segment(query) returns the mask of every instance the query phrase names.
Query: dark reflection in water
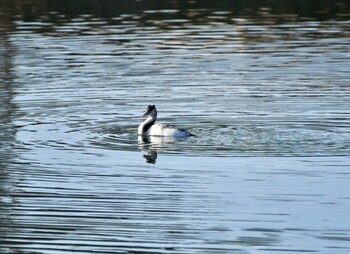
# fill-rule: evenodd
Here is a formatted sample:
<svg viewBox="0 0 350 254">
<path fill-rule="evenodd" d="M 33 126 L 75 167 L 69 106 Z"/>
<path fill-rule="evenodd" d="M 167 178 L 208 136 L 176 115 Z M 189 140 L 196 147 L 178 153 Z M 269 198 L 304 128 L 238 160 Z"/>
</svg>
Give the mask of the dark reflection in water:
<svg viewBox="0 0 350 254">
<path fill-rule="evenodd" d="M 15 168 L 14 164 L 16 163 L 16 155 L 14 151 L 16 144 L 16 128 L 13 121 L 15 117 L 16 107 L 15 103 L 13 102 L 14 92 L 13 90 L 14 70 L 13 58 L 16 53 L 7 36 L 6 31 L 11 24 L 8 24 L 6 19 L 2 19 L 0 25 L 0 106 L 0 186 L 0 251 L 3 253 L 2 244 L 6 243 L 6 238 L 11 236 L 12 233 L 16 231 L 16 223 L 13 217 L 13 210 L 16 205 L 15 203 L 15 199 L 12 194 L 14 189 L 16 188 L 16 178 L 13 177 L 12 172 Z"/>
<path fill-rule="evenodd" d="M 143 157 L 145 158 L 147 163 L 155 164 L 156 162 L 158 152 L 156 147 L 152 147 L 155 145 L 152 142 L 151 138 L 158 138 L 156 137 L 151 137 L 143 136 L 139 136 L 138 139 L 140 150 L 144 152 L 145 153 Z"/>
<path fill-rule="evenodd" d="M 86 1 L 79 0 L 67 1 L 38 0 L 36 1 L 1 1 L 2 13 L 11 13 L 17 15 L 21 15 L 25 21 L 32 21 L 44 18 L 56 18 L 62 15 L 69 18 L 86 14 L 106 18 L 113 18 L 120 15 L 143 15 L 146 13 L 156 19 L 162 19 L 165 17 L 174 17 L 195 20 L 202 20 L 207 18 L 205 14 L 210 14 L 214 11 L 218 11 L 217 16 L 221 15 L 226 16 L 226 12 L 230 12 L 237 17 L 248 17 L 251 19 L 272 18 L 277 18 L 283 20 L 284 18 L 325 20 L 330 18 L 347 19 L 349 5 L 348 1 L 340 0 L 328 1 L 330 0 L 291 0 L 279 1 L 275 0 L 271 1 L 243 0 L 232 1 L 228 0 L 212 1 L 185 1 L 181 0 L 167 1 L 154 1 L 150 0 L 134 1 L 129 1 L 125 0 L 121 1 L 102 0 Z"/>
<path fill-rule="evenodd" d="M 151 163 L 155 165 L 158 153 L 158 152 L 167 151 L 174 151 L 176 148 L 175 152 L 176 151 L 182 150 L 178 147 L 181 143 L 185 143 L 188 147 L 188 142 L 187 142 L 189 138 L 176 138 L 172 137 L 152 136 L 138 136 L 138 144 L 139 148 L 144 154 L 144 159 L 145 157 L 147 163 Z"/>
<path fill-rule="evenodd" d="M 167 253 L 303 253 L 308 252 L 331 253 L 348 253 L 350 234 L 348 181 L 350 160 L 349 19 L 349 2 L 337 0 L 327 1 L 242 1 L 93 1 L 18 0 L 0 2 L 0 253 Z M 196 137 L 180 140 L 157 137 L 138 137 L 136 132 L 144 109 L 147 104 L 156 104 L 162 122 L 190 130 Z"/>
</svg>

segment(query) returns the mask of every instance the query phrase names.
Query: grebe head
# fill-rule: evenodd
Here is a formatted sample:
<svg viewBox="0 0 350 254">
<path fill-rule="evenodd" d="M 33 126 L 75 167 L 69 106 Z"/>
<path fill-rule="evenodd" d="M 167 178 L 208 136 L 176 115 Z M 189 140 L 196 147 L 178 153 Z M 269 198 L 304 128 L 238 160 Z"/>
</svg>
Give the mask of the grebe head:
<svg viewBox="0 0 350 254">
<path fill-rule="evenodd" d="M 149 105 L 146 110 L 145 115 L 144 113 L 143 117 L 152 117 L 152 118 L 157 116 L 157 111 L 155 105 Z"/>
</svg>

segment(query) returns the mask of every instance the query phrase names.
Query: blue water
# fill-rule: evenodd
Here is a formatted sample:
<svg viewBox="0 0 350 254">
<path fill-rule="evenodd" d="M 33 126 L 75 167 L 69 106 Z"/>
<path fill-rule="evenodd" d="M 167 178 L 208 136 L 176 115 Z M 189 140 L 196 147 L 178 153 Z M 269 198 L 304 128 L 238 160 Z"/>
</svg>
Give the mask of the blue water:
<svg viewBox="0 0 350 254">
<path fill-rule="evenodd" d="M 83 5 L 81 1 L 48 5 L 28 1 L 28 10 L 2 3 L 0 34 L 1 103 L 0 116 L 0 253 L 286 253 L 350 253 L 350 226 L 349 214 L 350 141 L 349 36 L 348 5 L 340 1 L 331 2 L 303 11 L 290 13 L 295 1 L 278 10 L 273 6 L 256 6 L 249 0 L 245 6 L 222 7 L 221 2 L 214 6 L 193 2 L 192 8 L 184 8 L 180 0 L 168 6 L 136 3 L 128 8 L 105 2 Z M 158 121 L 187 129 L 197 136 L 186 139 L 142 138 L 137 136 L 137 128 L 148 104 L 156 104 L 158 111 Z M 98 13 L 101 9 L 110 11 L 106 14 Z"/>
</svg>

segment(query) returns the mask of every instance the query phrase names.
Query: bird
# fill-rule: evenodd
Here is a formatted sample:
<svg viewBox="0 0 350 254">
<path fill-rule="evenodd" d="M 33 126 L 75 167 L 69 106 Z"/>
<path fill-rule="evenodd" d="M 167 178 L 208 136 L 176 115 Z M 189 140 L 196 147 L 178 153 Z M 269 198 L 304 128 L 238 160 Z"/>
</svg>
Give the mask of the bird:
<svg viewBox="0 0 350 254">
<path fill-rule="evenodd" d="M 143 117 L 147 118 L 139 125 L 138 130 L 138 135 L 145 136 L 159 136 L 168 137 L 183 138 L 193 136 L 195 136 L 188 131 L 183 129 L 177 128 L 173 126 L 166 124 L 155 123 L 157 119 L 157 110 L 155 106 L 156 105 L 148 105 L 146 111 L 143 116 Z"/>
</svg>

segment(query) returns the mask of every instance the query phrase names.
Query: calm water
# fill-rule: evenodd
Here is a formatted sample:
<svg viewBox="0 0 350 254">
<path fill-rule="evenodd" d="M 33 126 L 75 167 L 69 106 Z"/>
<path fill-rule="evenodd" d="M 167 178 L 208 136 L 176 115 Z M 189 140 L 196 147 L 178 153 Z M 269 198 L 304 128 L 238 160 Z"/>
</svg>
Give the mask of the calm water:
<svg viewBox="0 0 350 254">
<path fill-rule="evenodd" d="M 349 4 L 344 1 L 306 1 L 302 4 L 298 1 L 259 3 L 245 1 L 209 3 L 174 1 L 168 4 L 144 1 L 127 3 L 104 1 L 87 3 L 78 0 L 62 4 L 52 1 L 18 1 L 15 5 L 0 1 L 0 247 L 0 253 L 187 253 L 350 253 L 350 68 L 350 39 Z M 147 104 L 155 104 L 159 112 L 159 121 L 185 128 L 198 136 L 186 139 L 138 138 L 136 130 Z"/>
</svg>

